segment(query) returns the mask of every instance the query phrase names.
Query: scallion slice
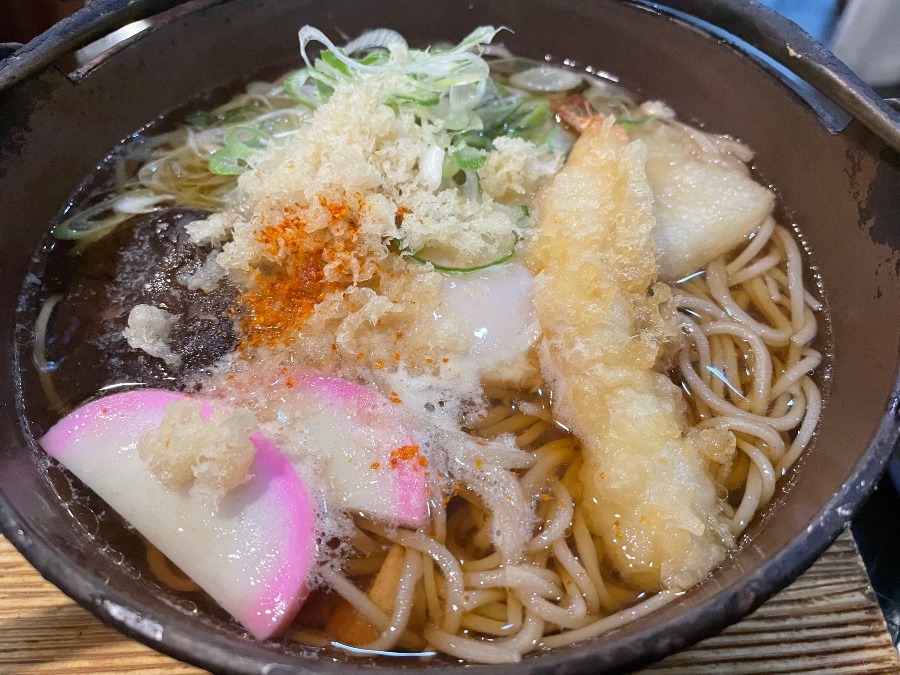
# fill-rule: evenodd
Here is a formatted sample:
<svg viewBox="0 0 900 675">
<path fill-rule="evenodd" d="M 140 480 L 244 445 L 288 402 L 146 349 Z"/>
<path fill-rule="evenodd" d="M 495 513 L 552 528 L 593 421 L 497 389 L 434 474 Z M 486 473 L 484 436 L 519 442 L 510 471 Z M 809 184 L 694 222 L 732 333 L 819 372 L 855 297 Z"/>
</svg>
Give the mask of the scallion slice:
<svg viewBox="0 0 900 675">
<path fill-rule="evenodd" d="M 173 201 L 174 196 L 165 194 L 156 194 L 149 190 L 133 190 L 120 195 L 108 198 L 88 208 L 79 211 L 54 227 L 52 233 L 54 237 L 61 240 L 78 241 L 82 247 L 101 239 L 112 232 L 120 225 L 137 215 L 150 213 L 159 209 L 161 203 Z"/>
<path fill-rule="evenodd" d="M 509 261 L 515 256 L 520 236 L 511 232 L 511 246 L 508 252 L 494 259 L 483 261 L 462 261 L 452 260 L 455 254 L 433 249 L 421 249 L 415 252 L 411 252 L 407 248 L 400 246 L 400 242 L 395 242 L 400 253 L 421 264 L 431 264 L 436 271 L 451 273 L 469 273 L 491 268 Z"/>
<path fill-rule="evenodd" d="M 409 254 L 410 258 L 422 264 L 430 263 L 436 271 L 454 273 L 468 273 L 486 269 L 505 263 L 512 259 L 515 255 L 515 248 L 513 250 L 501 257 L 485 263 L 468 266 L 453 266 L 436 263 L 418 254 Z"/>
<path fill-rule="evenodd" d="M 615 122 L 618 125 L 622 127 L 627 131 L 631 131 L 635 128 L 644 124 L 653 119 L 650 115 L 639 119 L 623 119 L 617 118 Z"/>
<path fill-rule="evenodd" d="M 477 170 L 483 166 L 487 158 L 486 154 L 473 147 L 467 145 L 463 145 L 457 150 L 452 153 L 452 156 L 459 168 L 465 170 Z"/>
</svg>

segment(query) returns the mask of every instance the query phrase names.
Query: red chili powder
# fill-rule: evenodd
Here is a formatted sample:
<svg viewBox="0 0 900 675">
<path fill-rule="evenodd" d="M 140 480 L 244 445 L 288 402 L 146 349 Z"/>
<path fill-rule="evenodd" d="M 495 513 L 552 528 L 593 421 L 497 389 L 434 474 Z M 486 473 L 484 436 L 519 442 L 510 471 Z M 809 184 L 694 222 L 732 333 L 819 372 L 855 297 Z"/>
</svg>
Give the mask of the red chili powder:
<svg viewBox="0 0 900 675">
<path fill-rule="evenodd" d="M 281 221 L 266 224 L 255 233 L 256 240 L 273 259 L 275 264 L 253 270 L 251 287 L 237 298 L 237 304 L 242 332 L 239 348 L 270 346 L 291 341 L 320 302 L 330 293 L 346 288 L 352 280 L 352 260 L 363 262 L 366 253 L 360 251 L 359 222 L 349 204 L 329 202 L 320 196 L 319 203 L 330 214 L 330 227 L 309 232 L 303 210 L 298 207 L 285 207 Z M 339 281 L 325 281 L 326 264 L 338 275 Z"/>
<path fill-rule="evenodd" d="M 390 461 L 392 468 L 397 468 L 400 461 L 406 461 L 414 459 L 418 455 L 419 449 L 419 445 L 406 445 L 390 452 Z"/>
</svg>

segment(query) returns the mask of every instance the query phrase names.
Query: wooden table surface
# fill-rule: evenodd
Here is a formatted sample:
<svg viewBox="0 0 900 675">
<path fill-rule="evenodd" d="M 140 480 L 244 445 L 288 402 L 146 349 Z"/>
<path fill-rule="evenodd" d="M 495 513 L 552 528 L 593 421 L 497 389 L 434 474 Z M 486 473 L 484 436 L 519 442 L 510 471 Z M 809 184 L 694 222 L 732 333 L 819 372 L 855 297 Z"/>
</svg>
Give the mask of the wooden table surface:
<svg viewBox="0 0 900 675">
<path fill-rule="evenodd" d="M 845 532 L 805 575 L 740 623 L 682 653 L 669 657 L 648 670 L 655 675 L 726 673 L 732 675 L 759 673 L 900 673 L 900 662 L 851 536 Z M 0 674 L 21 675 L 36 673 L 159 673 L 165 675 L 204 672 L 156 652 L 108 628 L 41 577 L 6 540 L 0 537 Z"/>
</svg>

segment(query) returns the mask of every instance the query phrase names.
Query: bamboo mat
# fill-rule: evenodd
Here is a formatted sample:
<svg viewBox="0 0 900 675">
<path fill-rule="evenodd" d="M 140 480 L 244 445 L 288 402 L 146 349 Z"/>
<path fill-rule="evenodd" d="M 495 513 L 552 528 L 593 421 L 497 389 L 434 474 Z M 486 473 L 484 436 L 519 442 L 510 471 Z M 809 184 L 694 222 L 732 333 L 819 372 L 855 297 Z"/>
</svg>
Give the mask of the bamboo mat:
<svg viewBox="0 0 900 675">
<path fill-rule="evenodd" d="M 701 675 L 708 673 L 735 675 L 757 673 L 900 673 L 900 664 L 852 537 L 845 532 L 808 572 L 745 620 L 690 649 L 662 661 L 647 671 L 653 675 Z M 5 539 L 0 536 L 0 674 L 64 673 L 81 674 L 126 673 L 195 674 L 204 672 L 156 652 L 109 629 L 42 578 Z"/>
</svg>

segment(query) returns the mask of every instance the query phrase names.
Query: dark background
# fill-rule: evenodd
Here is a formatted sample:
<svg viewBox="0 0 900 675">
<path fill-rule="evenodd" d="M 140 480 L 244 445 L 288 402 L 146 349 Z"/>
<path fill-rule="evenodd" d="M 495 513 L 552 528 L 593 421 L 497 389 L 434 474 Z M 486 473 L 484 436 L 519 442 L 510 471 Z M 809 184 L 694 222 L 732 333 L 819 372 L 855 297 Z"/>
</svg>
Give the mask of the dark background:
<svg viewBox="0 0 900 675">
<path fill-rule="evenodd" d="M 48 28 L 56 22 L 85 5 L 83 0 L 0 0 L 0 42 L 26 42 Z"/>
</svg>

